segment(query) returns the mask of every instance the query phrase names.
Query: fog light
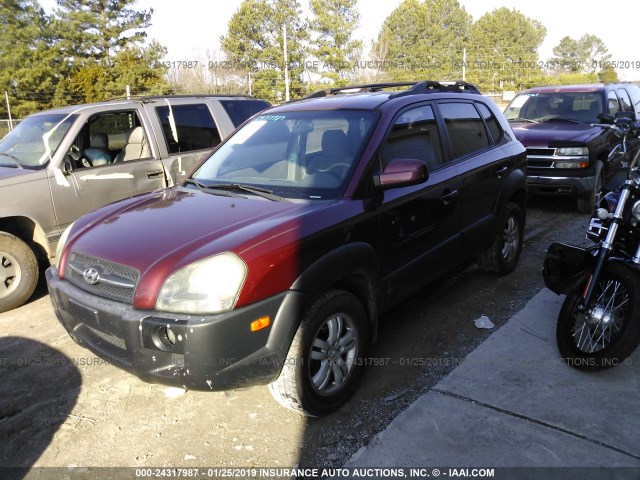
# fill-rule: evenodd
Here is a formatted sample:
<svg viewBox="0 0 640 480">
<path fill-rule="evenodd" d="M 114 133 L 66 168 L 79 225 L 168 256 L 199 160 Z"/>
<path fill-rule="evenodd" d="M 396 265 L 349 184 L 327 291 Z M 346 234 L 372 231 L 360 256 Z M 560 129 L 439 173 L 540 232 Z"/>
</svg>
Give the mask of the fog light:
<svg viewBox="0 0 640 480">
<path fill-rule="evenodd" d="M 159 349 L 166 351 L 171 351 L 175 348 L 176 340 L 176 336 L 170 327 L 158 327 L 154 333 L 154 341 Z"/>
</svg>

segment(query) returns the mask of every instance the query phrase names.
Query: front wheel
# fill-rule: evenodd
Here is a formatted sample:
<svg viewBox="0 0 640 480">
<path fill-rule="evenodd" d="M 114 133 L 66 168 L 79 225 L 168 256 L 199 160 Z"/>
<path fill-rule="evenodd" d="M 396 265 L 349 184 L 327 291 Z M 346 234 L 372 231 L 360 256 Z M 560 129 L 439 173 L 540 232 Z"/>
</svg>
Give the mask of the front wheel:
<svg viewBox="0 0 640 480">
<path fill-rule="evenodd" d="M 39 269 L 35 254 L 29 246 L 17 237 L 8 233 L 0 232 L 0 313 L 21 306 L 28 300 L 35 290 L 38 281 Z"/>
<path fill-rule="evenodd" d="M 556 333 L 557 344 L 562 357 L 570 365 L 581 370 L 589 371 L 606 369 L 617 365 L 630 355 L 640 342 L 640 314 L 638 301 L 640 297 L 640 274 L 622 264 L 609 264 L 601 275 L 590 303 L 583 313 L 578 308 L 582 289 L 567 297 L 562 306 L 558 319 Z"/>
<path fill-rule="evenodd" d="M 326 414 L 345 403 L 357 386 L 363 363 L 363 357 L 368 345 L 369 331 L 366 311 L 356 297 L 346 291 L 334 289 L 327 292 L 318 299 L 306 313 L 293 340 L 278 379 L 268 386 L 272 394 L 280 404 L 290 409 L 309 416 L 317 416 Z"/>
</svg>

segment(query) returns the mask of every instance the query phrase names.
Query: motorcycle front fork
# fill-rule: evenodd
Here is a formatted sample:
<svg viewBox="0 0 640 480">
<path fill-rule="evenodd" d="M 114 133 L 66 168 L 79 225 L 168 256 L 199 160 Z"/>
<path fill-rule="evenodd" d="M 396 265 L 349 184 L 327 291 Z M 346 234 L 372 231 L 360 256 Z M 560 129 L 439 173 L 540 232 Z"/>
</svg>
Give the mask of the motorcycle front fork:
<svg viewBox="0 0 640 480">
<path fill-rule="evenodd" d="M 622 221 L 624 209 L 630 195 L 633 184 L 632 180 L 627 180 L 624 185 L 609 228 L 605 239 L 602 243 L 593 271 L 589 277 L 581 299 L 578 305 L 578 310 L 582 312 L 586 311 L 587 307 L 590 303 L 597 285 L 603 269 L 613 250 L 614 243 L 618 229 Z M 640 248 L 636 255 L 640 255 Z"/>
</svg>

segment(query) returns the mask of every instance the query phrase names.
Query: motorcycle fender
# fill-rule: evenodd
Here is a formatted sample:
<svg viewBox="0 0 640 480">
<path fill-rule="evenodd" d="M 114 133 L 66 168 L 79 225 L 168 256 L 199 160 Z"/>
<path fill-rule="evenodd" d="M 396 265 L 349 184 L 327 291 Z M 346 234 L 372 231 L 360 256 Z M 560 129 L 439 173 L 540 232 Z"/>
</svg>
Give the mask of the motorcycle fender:
<svg viewBox="0 0 640 480">
<path fill-rule="evenodd" d="M 547 288 L 557 294 L 568 294 L 574 291 L 582 285 L 590 273 L 595 263 L 596 258 L 583 248 L 560 243 L 554 243 L 549 246 L 544 262 L 543 271 L 544 282 Z"/>
</svg>

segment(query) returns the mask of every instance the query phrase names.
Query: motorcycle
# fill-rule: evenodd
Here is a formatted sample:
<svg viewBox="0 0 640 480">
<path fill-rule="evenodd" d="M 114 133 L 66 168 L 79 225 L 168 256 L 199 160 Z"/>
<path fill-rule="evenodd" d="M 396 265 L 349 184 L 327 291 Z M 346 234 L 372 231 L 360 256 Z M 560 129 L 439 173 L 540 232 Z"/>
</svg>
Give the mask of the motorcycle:
<svg viewBox="0 0 640 480">
<path fill-rule="evenodd" d="M 546 286 L 553 292 L 566 295 L 557 320 L 556 333 L 557 344 L 562 357 L 572 367 L 585 371 L 601 370 L 613 367 L 624 361 L 635 349 L 640 341 L 640 148 L 632 156 L 627 144 L 629 136 L 640 137 L 640 123 L 625 117 L 611 118 L 613 123 L 600 125 L 612 129 L 621 140 L 618 153 L 632 158 L 628 161 L 628 167 L 620 170 L 603 190 L 594 210 L 585 236 L 596 244 L 586 248 L 556 242 L 549 246 L 544 263 L 543 275 Z"/>
</svg>

